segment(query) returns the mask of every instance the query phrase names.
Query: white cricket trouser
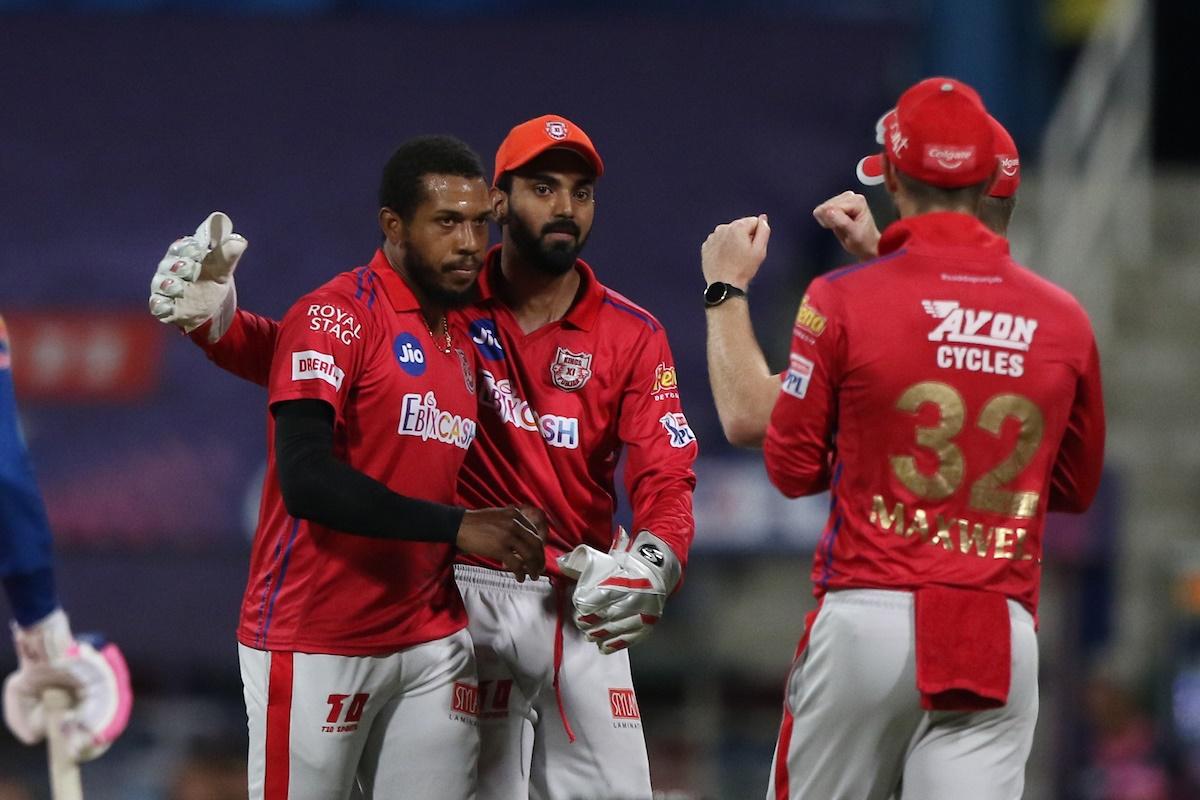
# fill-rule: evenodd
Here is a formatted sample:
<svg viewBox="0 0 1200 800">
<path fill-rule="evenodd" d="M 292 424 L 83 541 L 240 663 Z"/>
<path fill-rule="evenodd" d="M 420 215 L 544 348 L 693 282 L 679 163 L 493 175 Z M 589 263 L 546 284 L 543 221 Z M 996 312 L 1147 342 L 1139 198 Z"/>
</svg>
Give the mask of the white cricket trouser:
<svg viewBox="0 0 1200 800">
<path fill-rule="evenodd" d="M 239 655 L 249 727 L 249 800 L 346 800 L 356 783 L 363 797 L 378 800 L 469 800 L 474 797 L 479 740 L 477 722 L 468 703 L 477 683 L 470 635 L 465 630 L 385 656 L 357 657 L 256 650 L 239 644 Z"/>
<path fill-rule="evenodd" d="M 606 656 L 576 628 L 571 618 L 569 597 L 546 578 L 519 583 L 507 572 L 456 564 L 455 575 L 466 606 L 479 672 L 479 715 L 481 743 L 478 792 L 479 800 L 648 800 L 652 794 L 645 742 L 626 650 Z M 554 690 L 556 632 L 560 632 L 559 691 Z M 571 743 L 563 718 L 564 714 L 576 740 Z"/>
<path fill-rule="evenodd" d="M 913 596 L 910 592 L 871 590 L 829 591 L 806 634 L 808 640 L 792 666 L 786 690 L 784 716 L 767 795 L 768 800 L 970 800 L 1019 800 L 1023 793 L 1025 764 L 1031 749 L 1038 708 L 1038 651 L 1032 615 L 1010 599 L 1012 674 L 1008 703 L 1002 708 L 976 712 L 924 712 L 916 685 Z"/>
</svg>

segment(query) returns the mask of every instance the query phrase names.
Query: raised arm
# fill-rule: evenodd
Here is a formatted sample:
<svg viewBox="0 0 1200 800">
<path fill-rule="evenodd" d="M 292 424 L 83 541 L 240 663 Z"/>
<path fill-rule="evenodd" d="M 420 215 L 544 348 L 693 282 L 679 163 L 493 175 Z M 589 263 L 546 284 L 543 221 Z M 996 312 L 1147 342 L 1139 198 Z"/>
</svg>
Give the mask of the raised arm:
<svg viewBox="0 0 1200 800">
<path fill-rule="evenodd" d="M 181 237 L 171 244 L 152 278 L 149 308 L 152 315 L 186 333 L 218 367 L 262 386 L 267 386 L 278 329 L 276 321 L 238 309 L 234 272 L 248 243 L 246 239 L 233 231 L 232 221 L 222 212 L 214 212 L 197 229 L 194 235 Z"/>
<path fill-rule="evenodd" d="M 707 348 L 709 377 L 715 403 L 725 436 L 730 443 L 742 447 L 761 447 L 779 389 L 779 376 L 771 372 L 754 333 L 746 294 L 732 296 L 713 306 L 706 292 Z M 705 242 L 701 250 L 703 274 L 708 285 L 724 282 L 745 293 L 766 255 L 770 229 L 765 215 L 743 218 L 718 226 Z"/>
</svg>

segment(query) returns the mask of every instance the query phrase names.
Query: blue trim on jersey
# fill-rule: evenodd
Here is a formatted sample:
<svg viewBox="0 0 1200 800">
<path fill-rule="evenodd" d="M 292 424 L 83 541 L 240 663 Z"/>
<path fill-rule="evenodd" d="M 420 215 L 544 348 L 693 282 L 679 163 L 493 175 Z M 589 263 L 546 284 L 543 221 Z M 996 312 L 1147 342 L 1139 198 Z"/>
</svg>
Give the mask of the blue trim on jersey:
<svg viewBox="0 0 1200 800">
<path fill-rule="evenodd" d="M 260 646 L 264 636 L 264 628 L 265 610 L 274 577 L 273 571 L 268 571 L 264 579 L 261 599 L 257 617 L 259 621 L 258 628 L 255 637 L 256 646 Z M 271 558 L 272 565 L 277 564 L 283 544 L 284 536 L 278 536 Z"/>
<path fill-rule="evenodd" d="M 903 248 L 894 252 L 878 258 L 832 271 L 824 276 L 827 282 L 832 282 L 840 279 L 860 270 L 887 262 L 902 255 L 907 251 Z"/>
<path fill-rule="evenodd" d="M 361 299 L 365 289 L 363 282 L 363 278 L 366 267 L 361 267 L 354 270 L 354 272 L 356 279 L 356 286 L 355 299 Z"/>
<path fill-rule="evenodd" d="M 843 519 L 840 512 L 835 512 L 837 505 L 836 490 L 842 474 L 843 466 L 840 460 L 836 465 L 831 483 L 830 502 L 830 509 L 834 516 L 833 523 L 822 543 L 822 560 L 823 566 L 820 584 L 822 590 L 827 589 L 829 580 L 833 572 L 832 564 L 833 560 L 833 548 L 840 531 Z"/>
<path fill-rule="evenodd" d="M 606 295 L 603 302 L 629 314 L 637 318 L 650 327 L 653 332 L 657 332 L 659 329 L 657 324 L 652 317 L 641 311 L 619 302 Z"/>
<path fill-rule="evenodd" d="M 377 296 L 376 291 L 375 278 L 375 274 L 373 271 L 368 273 L 368 280 L 370 291 L 367 303 L 367 307 L 369 310 L 372 308 Z"/>
<path fill-rule="evenodd" d="M 292 551 L 293 545 L 297 536 L 300 520 L 294 519 L 291 533 L 286 547 L 284 551 L 280 568 L 279 577 L 271 596 L 263 629 L 260 638 L 260 642 L 264 643 L 268 635 L 275 602 L 284 582 Z"/>
</svg>

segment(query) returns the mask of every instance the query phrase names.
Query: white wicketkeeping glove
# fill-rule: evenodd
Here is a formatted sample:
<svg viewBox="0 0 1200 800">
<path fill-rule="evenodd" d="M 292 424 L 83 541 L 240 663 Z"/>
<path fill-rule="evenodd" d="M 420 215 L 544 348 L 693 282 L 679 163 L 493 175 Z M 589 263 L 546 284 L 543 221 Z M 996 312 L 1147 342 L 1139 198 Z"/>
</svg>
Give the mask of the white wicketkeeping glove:
<svg viewBox="0 0 1200 800">
<path fill-rule="evenodd" d="M 160 262 L 152 279 L 149 312 L 162 322 L 174 325 L 187 334 L 212 319 L 208 335 L 209 342 L 215 342 L 225 333 L 232 321 L 237 307 L 234 274 L 238 261 L 247 247 L 247 239 L 233 232 L 232 220 L 222 212 L 213 212 L 197 229 L 195 235 L 182 237 L 172 244 Z"/>
<path fill-rule="evenodd" d="M 578 581 L 572 596 L 575 609 L 574 619 L 578 628 L 606 654 L 621 650 L 649 636 L 663 612 L 666 600 L 679 581 L 681 568 L 677 557 L 663 541 L 646 530 L 640 531 L 631 543 L 628 534 L 620 527 L 617 540 L 608 554 L 581 544 L 557 560 L 563 574 Z"/>
<path fill-rule="evenodd" d="M 56 610 L 40 622 L 28 628 L 12 625 L 18 660 L 18 669 L 6 678 L 3 689 L 3 716 L 8 727 L 19 740 L 28 745 L 38 744 L 46 738 L 47 714 L 41 697 L 47 689 L 64 689 L 72 697 L 72 705 L 62 717 L 61 725 L 69 754 L 77 763 L 100 757 L 124 730 L 128 722 L 133 698 L 127 667 L 119 648 L 110 643 L 97 647 L 72 637 L 67 617 L 62 610 Z"/>
</svg>

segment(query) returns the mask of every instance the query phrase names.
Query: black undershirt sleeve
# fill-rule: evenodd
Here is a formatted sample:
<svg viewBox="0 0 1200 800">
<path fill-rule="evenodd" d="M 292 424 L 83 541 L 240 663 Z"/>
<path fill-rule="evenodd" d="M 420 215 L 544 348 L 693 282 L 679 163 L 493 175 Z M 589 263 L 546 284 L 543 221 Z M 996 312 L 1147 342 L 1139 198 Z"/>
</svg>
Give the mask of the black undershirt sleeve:
<svg viewBox="0 0 1200 800">
<path fill-rule="evenodd" d="M 334 457 L 334 413 L 329 404 L 319 400 L 291 400 L 274 404 L 271 408 L 275 421 L 275 451 L 277 474 L 285 506 L 292 517 L 308 520 L 339 531 L 373 538 L 454 543 L 465 509 L 408 497 L 393 492 L 382 484 Z"/>
</svg>

